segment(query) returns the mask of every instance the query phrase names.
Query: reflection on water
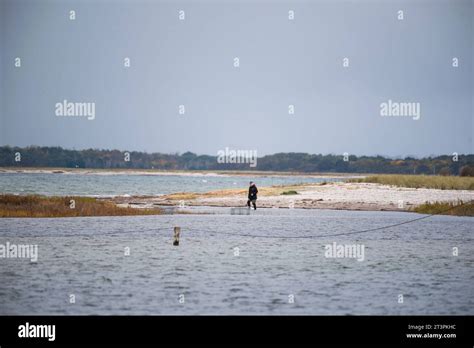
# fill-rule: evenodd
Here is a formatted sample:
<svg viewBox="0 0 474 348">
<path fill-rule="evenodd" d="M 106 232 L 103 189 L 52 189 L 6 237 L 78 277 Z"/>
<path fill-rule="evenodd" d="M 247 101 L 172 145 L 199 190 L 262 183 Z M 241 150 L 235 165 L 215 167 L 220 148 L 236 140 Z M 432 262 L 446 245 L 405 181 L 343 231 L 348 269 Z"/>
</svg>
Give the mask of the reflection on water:
<svg viewBox="0 0 474 348">
<path fill-rule="evenodd" d="M 472 234 L 472 218 L 439 216 L 394 228 L 357 235 L 327 238 L 299 239 L 245 238 L 222 233 L 243 233 L 282 236 L 324 235 L 388 225 L 412 219 L 414 214 L 389 212 L 364 212 L 261 209 L 248 216 L 223 214 L 122 217 L 40 219 L 0 219 L 0 243 L 38 244 L 39 256 L 37 264 L 23 259 L 0 259 L 0 314 L 470 314 L 474 314 L 474 300 L 472 290 L 474 282 L 474 246 Z M 347 258 L 325 258 L 324 245 L 334 243 L 362 243 L 365 247 L 365 258 L 362 262 Z M 182 226 L 180 247 L 172 247 L 172 228 L 176 225 Z M 76 304 L 69 304 L 70 294 L 75 294 Z M 459 256 L 452 256 L 453 247 L 459 248 Z M 398 303 L 398 294 L 404 294 L 404 303 Z M 124 255 L 127 247 L 131 251 L 129 256 Z"/>
</svg>

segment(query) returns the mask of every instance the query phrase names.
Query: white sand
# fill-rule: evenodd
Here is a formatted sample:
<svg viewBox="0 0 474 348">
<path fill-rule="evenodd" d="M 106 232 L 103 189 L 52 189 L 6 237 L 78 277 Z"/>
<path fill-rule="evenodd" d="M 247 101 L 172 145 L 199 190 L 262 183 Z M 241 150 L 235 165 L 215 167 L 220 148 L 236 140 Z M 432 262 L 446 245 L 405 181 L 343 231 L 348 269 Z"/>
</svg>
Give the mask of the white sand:
<svg viewBox="0 0 474 348">
<path fill-rule="evenodd" d="M 466 202 L 474 200 L 474 191 L 462 190 L 451 190 L 403 188 L 385 185 L 369 183 L 347 183 L 337 182 L 324 185 L 312 185 L 302 186 L 297 189 L 298 195 L 259 195 L 257 205 L 263 207 L 323 209 L 368 210 L 406 210 L 426 202 L 455 202 L 459 200 Z M 136 197 L 115 202 L 124 204 L 137 203 L 130 206 L 144 207 L 164 205 L 163 206 L 184 204 L 190 206 L 208 206 L 231 207 L 245 206 L 247 198 L 245 193 L 216 194 L 214 195 L 198 195 L 193 199 L 181 200 L 169 195 L 158 197 Z"/>
</svg>

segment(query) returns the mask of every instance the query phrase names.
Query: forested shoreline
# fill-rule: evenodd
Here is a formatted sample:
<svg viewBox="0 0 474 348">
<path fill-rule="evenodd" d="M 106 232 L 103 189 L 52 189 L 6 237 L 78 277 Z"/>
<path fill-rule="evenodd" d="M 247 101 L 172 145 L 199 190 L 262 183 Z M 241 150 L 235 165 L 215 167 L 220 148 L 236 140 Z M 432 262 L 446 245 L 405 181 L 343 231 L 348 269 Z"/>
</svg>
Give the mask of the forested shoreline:
<svg viewBox="0 0 474 348">
<path fill-rule="evenodd" d="M 294 153 L 279 153 L 259 157 L 256 167 L 250 167 L 245 163 L 219 163 L 216 156 L 200 155 L 189 152 L 180 154 L 147 153 L 143 152 L 93 149 L 79 150 L 64 149 L 60 147 L 47 147 L 31 146 L 22 148 L 18 147 L 2 146 L 0 150 L 0 167 L 52 167 L 75 168 L 108 169 L 127 169 L 192 170 L 244 170 L 300 172 L 369 173 L 404 174 L 426 174 L 474 176 L 474 155 L 449 155 L 421 158 L 408 157 L 402 158 L 389 158 L 381 156 L 359 156 L 349 155 Z"/>
</svg>

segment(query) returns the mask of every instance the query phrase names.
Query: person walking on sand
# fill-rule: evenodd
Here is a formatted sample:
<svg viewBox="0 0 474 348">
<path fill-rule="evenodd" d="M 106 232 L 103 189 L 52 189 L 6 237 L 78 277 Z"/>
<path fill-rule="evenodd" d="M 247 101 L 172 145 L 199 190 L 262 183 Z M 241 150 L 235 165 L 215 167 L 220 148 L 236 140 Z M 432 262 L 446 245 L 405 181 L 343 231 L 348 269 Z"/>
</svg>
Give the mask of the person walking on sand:
<svg viewBox="0 0 474 348">
<path fill-rule="evenodd" d="M 250 204 L 251 202 L 253 206 L 255 211 L 257 209 L 256 204 L 258 190 L 255 184 L 251 180 L 249 187 L 248 198 L 247 204 L 248 208 L 250 208 Z"/>
</svg>

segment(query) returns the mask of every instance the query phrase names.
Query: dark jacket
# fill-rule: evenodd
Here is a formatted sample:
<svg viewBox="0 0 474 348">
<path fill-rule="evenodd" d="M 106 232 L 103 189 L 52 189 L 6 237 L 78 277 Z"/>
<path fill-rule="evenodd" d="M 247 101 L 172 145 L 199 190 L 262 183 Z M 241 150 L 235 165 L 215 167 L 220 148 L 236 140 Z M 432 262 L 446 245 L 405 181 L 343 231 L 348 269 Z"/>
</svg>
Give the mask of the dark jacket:
<svg viewBox="0 0 474 348">
<path fill-rule="evenodd" d="M 257 198 L 257 196 L 258 190 L 254 183 L 253 185 L 249 187 L 248 199 L 251 200 L 256 200 Z"/>
</svg>

